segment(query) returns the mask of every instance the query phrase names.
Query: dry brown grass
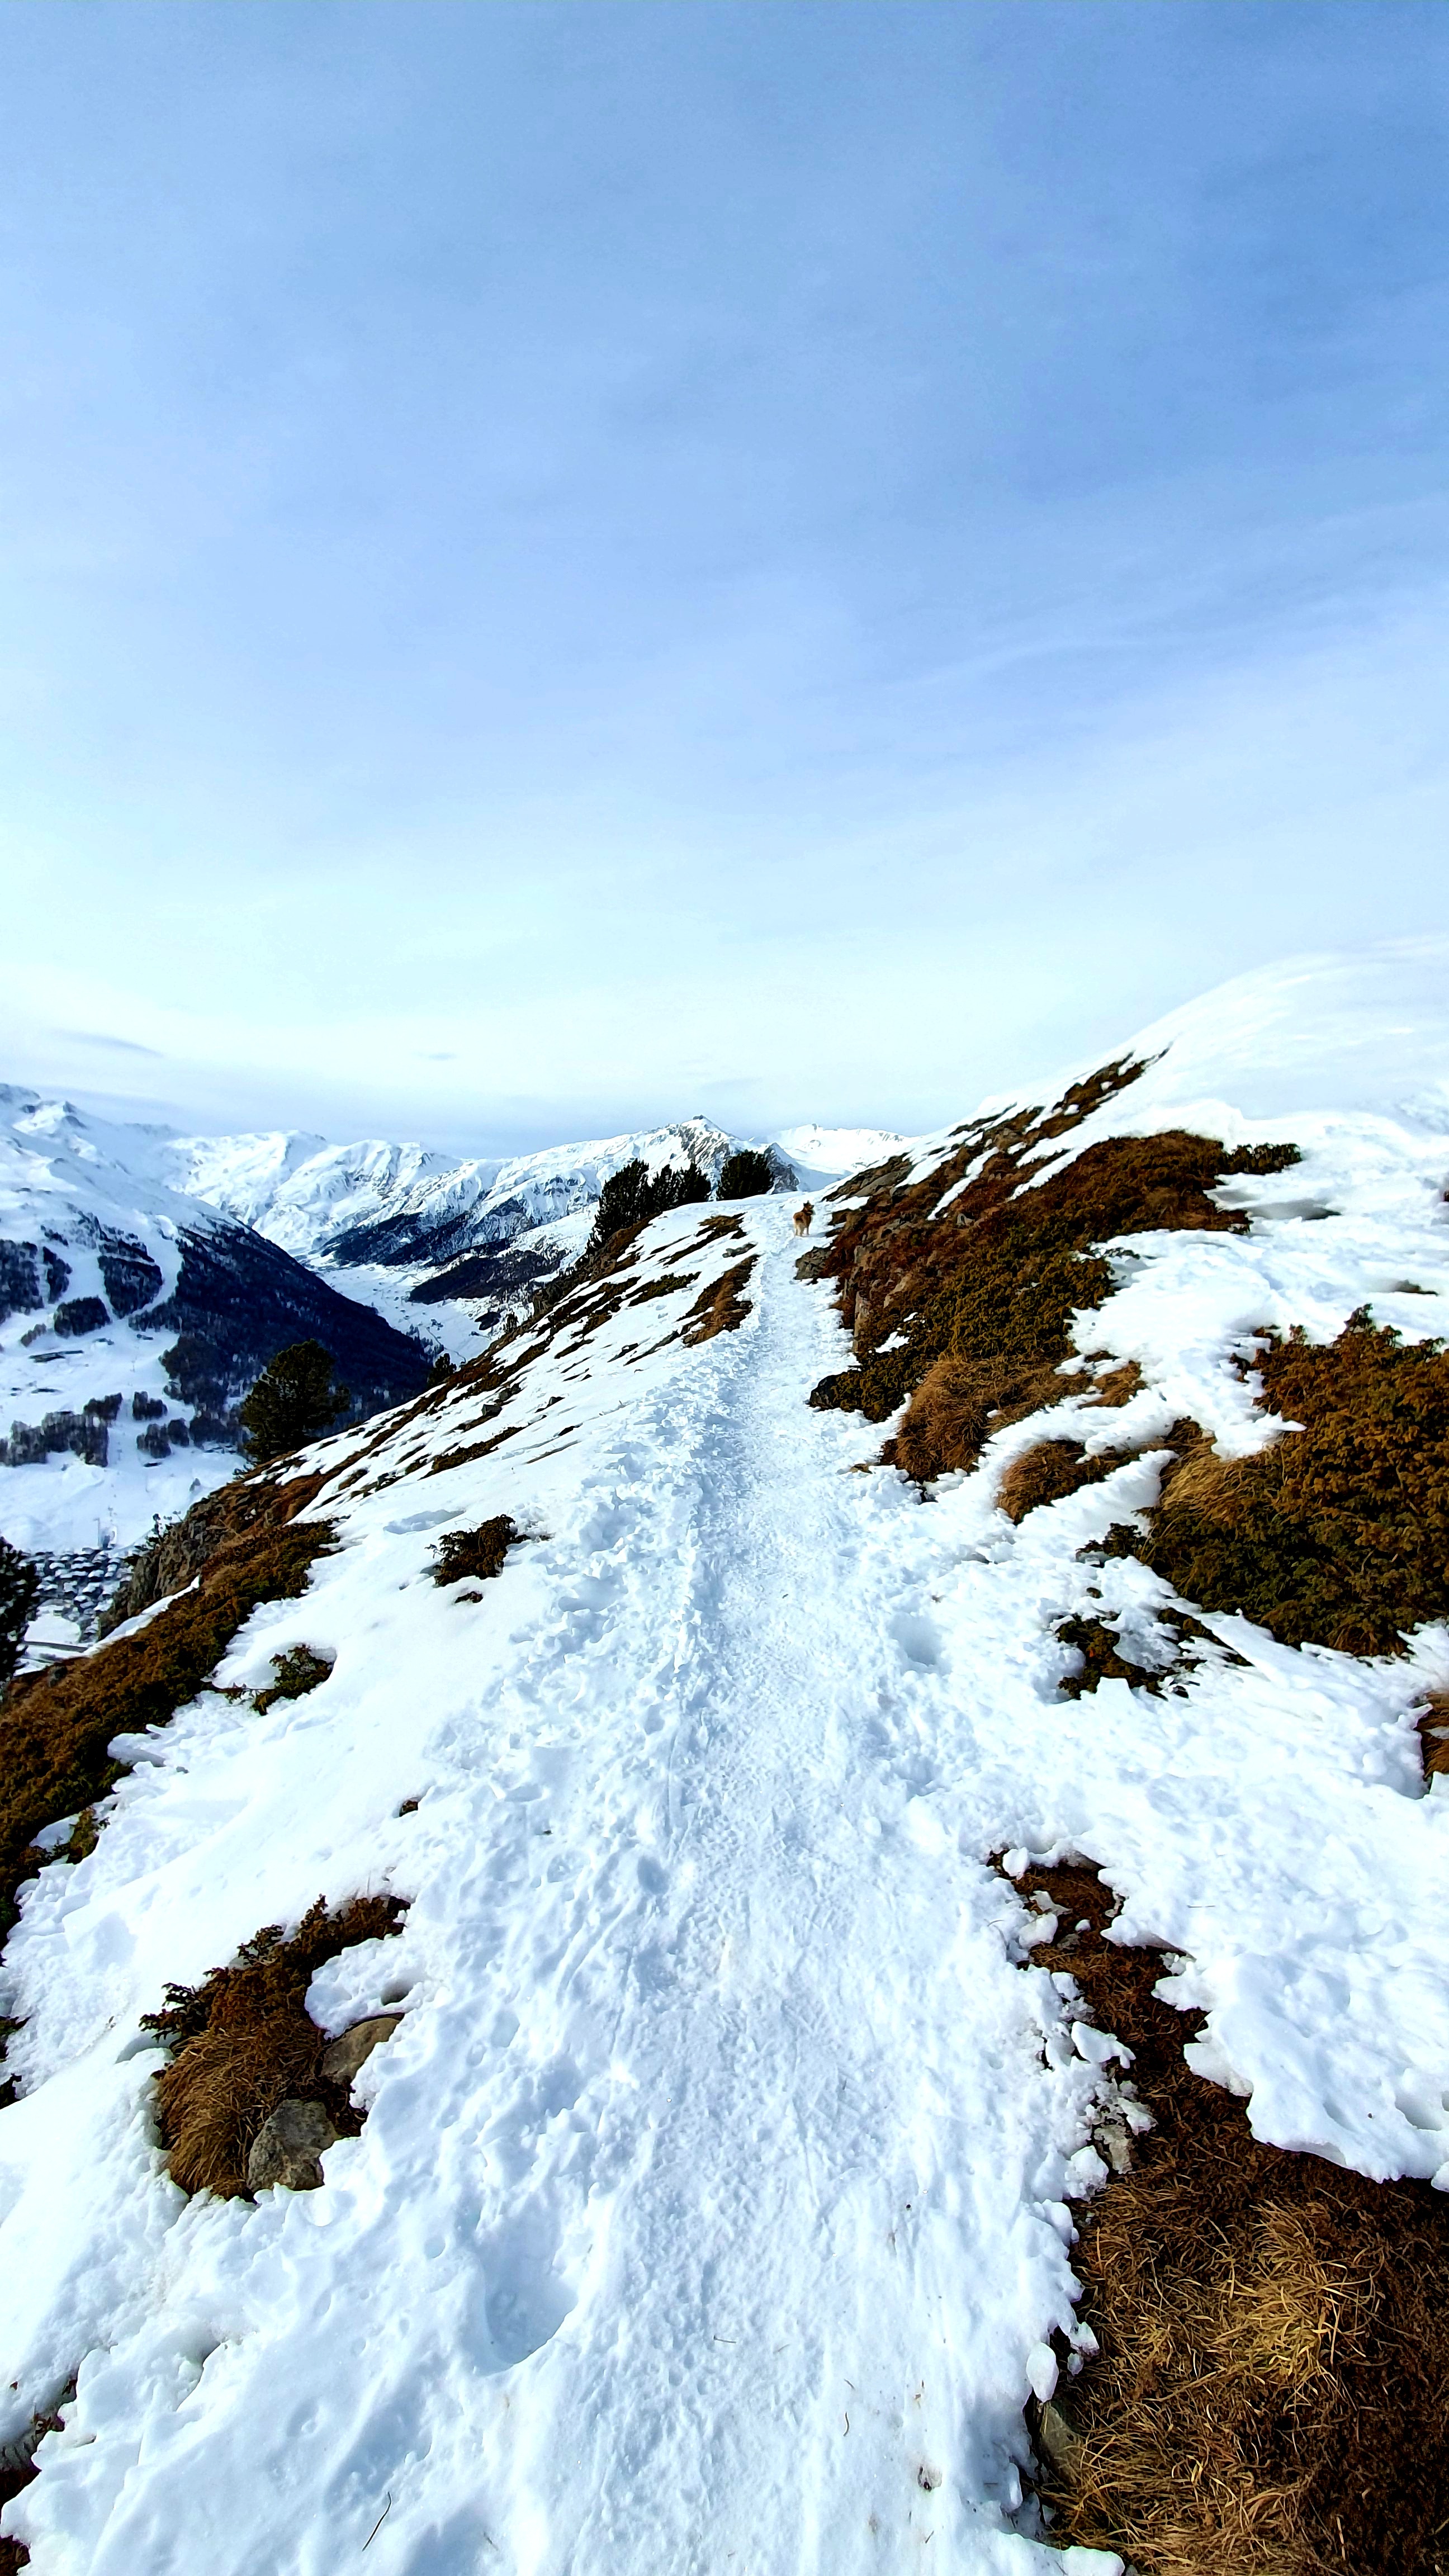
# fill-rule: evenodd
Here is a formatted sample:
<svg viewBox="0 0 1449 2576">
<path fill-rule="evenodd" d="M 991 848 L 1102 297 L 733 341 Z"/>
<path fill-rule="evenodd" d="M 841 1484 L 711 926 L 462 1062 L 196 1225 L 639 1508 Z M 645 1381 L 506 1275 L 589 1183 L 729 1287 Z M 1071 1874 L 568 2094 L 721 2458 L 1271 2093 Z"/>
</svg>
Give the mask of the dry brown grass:
<svg viewBox="0 0 1449 2576">
<path fill-rule="evenodd" d="M 101 1637 L 161 1599 L 185 1587 L 225 1543 L 260 1527 L 274 1527 L 292 1520 L 314 1500 L 326 1479 L 320 1474 L 280 1481 L 263 1469 L 235 1480 L 206 1496 L 139 1549 L 128 1564 L 126 1577 L 100 1620 Z"/>
<path fill-rule="evenodd" d="M 430 1464 L 428 1471 L 430 1475 L 440 1474 L 461 1466 L 474 1463 L 491 1454 L 508 1441 L 517 1436 L 522 1426 L 514 1424 L 478 1443 L 460 1445 L 438 1455 Z"/>
<path fill-rule="evenodd" d="M 1063 1378 L 1055 1361 L 1033 1366 L 1001 1358 L 977 1359 L 950 1354 L 934 1362 L 912 1396 L 897 1434 L 881 1450 L 882 1463 L 896 1465 L 923 1485 L 948 1471 L 973 1469 L 987 1440 L 997 1431 L 1080 1392 L 1086 1391 L 1094 1404 L 1113 1409 L 1126 1403 L 1142 1383 L 1139 1369 L 1131 1361 L 1093 1380 Z"/>
<path fill-rule="evenodd" d="M 742 1292 L 755 1266 L 755 1257 L 751 1256 L 724 1271 L 715 1282 L 707 1284 L 686 1314 L 680 1338 L 687 1347 L 697 1346 L 723 1332 L 738 1329 L 752 1309 Z"/>
<path fill-rule="evenodd" d="M 155 2083 L 157 2116 L 172 2178 L 189 2194 L 205 2188 L 224 2198 L 245 2194 L 248 2157 L 258 2132 L 280 2102 L 292 2096 L 322 2102 L 340 2136 L 358 2135 L 365 2116 L 352 2106 L 349 2087 L 324 2078 L 320 2063 L 329 2042 L 305 2012 L 305 1994 L 318 1967 L 347 1947 L 398 1931 L 405 1908 L 395 1896 L 356 1897 L 333 1915 L 319 1897 L 289 1940 L 277 1926 L 266 1927 L 244 1946 L 233 1966 L 212 1970 L 198 1988 L 168 1985 L 166 2007 L 143 2021 L 171 2048 L 172 2058 Z"/>
<path fill-rule="evenodd" d="M 1078 2212 L 1085 2316 L 1101 2349 L 1048 2407 L 1028 2410 L 1041 2461 L 1040 2491 L 1057 2515 L 1052 2537 L 1119 2549 L 1147 2576 L 1444 2576 L 1449 2494 L 1449 2204 L 1425 2184 L 1374 2184 L 1311 2156 L 1282 2153 L 1253 2139 L 1242 2102 L 1190 2073 L 1181 2050 L 1198 2025 L 1154 1996 L 1161 1957 L 1104 1940 L 1113 1904 L 1094 1871 L 1081 1865 L 1024 1874 L 1021 1893 L 1047 1892 L 1058 1914 L 1056 1939 L 1032 1951 L 1033 1964 L 1074 1975 L 1091 2019 L 1133 2048 L 1132 2085 L 1155 2125 L 1130 2143 L 1130 2169 Z"/>
<path fill-rule="evenodd" d="M 1080 1440 L 1045 1440 L 1012 1459 L 1003 1472 L 997 1490 L 997 1505 L 1013 1523 L 1019 1524 L 1032 1510 L 1099 1482 L 1124 1463 L 1125 1453 L 1106 1450 L 1089 1455 Z"/>
<path fill-rule="evenodd" d="M 963 1462 L 959 1408 L 940 1402 L 944 1378 L 917 1404 L 932 1371 L 944 1360 L 1036 1370 L 1059 1363 L 1070 1353 L 1074 1313 L 1100 1305 L 1112 1287 L 1110 1267 L 1094 1247 L 1122 1235 L 1165 1227 L 1244 1232 L 1249 1219 L 1212 1198 L 1215 1184 L 1236 1171 L 1280 1169 L 1298 1158 L 1292 1145 L 1229 1152 L 1217 1141 L 1177 1130 L 1104 1140 L 1052 1172 L 1050 1148 L 1136 1070 L 1111 1066 L 1045 1114 L 1033 1110 L 963 1130 L 961 1144 L 928 1179 L 913 1185 L 883 1173 L 862 1207 L 843 1210 L 830 1243 L 796 1264 L 800 1276 L 838 1278 L 840 1311 L 852 1334 L 857 1366 L 822 1379 L 809 1399 L 817 1406 L 860 1410 L 870 1421 L 883 1421 L 910 1395 L 906 1452 L 920 1482 Z M 948 1453 L 934 1451 L 928 1431 L 935 1420 L 948 1432 Z"/>
<path fill-rule="evenodd" d="M 923 1483 L 947 1471 L 972 1468 L 991 1433 L 1063 1398 L 1069 1390 L 1054 1364 L 1033 1367 L 998 1358 L 981 1360 L 950 1354 L 934 1362 L 912 1398 L 896 1437 L 885 1445 L 882 1458 Z"/>
</svg>

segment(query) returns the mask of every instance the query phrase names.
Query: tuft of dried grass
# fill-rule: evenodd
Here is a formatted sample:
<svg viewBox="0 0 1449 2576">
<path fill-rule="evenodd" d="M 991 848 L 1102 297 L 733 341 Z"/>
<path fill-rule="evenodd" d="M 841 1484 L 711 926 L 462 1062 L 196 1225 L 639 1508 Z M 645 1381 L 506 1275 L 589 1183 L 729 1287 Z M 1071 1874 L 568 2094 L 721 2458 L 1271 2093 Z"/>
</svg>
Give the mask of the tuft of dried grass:
<svg viewBox="0 0 1449 2576">
<path fill-rule="evenodd" d="M 983 1360 L 949 1354 L 934 1362 L 913 1397 L 894 1440 L 887 1443 L 882 1457 L 922 1483 L 954 1469 L 970 1469 L 991 1433 L 1061 1399 L 1067 1390 L 1054 1365 L 1027 1367 L 999 1358 Z"/>
<path fill-rule="evenodd" d="M 1127 1453 L 1108 1450 L 1089 1455 L 1080 1440 L 1045 1440 L 1013 1459 L 1002 1473 L 997 1492 L 998 1507 L 1017 1525 L 1033 1510 L 1099 1482 L 1124 1463 Z"/>
<path fill-rule="evenodd" d="M 1031 1953 L 1032 1965 L 1074 1976 L 1089 2018 L 1132 2048 L 1131 2088 L 1153 2122 L 1126 2150 L 1127 2166 L 1081 2211 L 1077 2265 L 1098 2353 L 1049 2405 L 1028 2410 L 1041 2460 L 1040 2492 L 1055 2514 L 1052 2537 L 1120 2550 L 1146 2576 L 1444 2576 L 1449 2490 L 1449 2206 L 1425 2184 L 1374 2184 L 1312 2156 L 1286 2153 L 1253 2139 L 1243 2103 L 1190 2072 L 1181 2045 L 1199 2025 L 1155 1996 L 1160 1956 L 1108 1940 L 1113 1902 L 1093 1869 L 1075 1865 L 1023 1874 L 1020 1891 L 1050 1896 L 1058 1928 Z"/>
<path fill-rule="evenodd" d="M 142 2020 L 173 2052 L 156 2083 L 156 2112 L 172 2178 L 189 2194 L 205 2188 L 224 2198 L 247 2191 L 247 2161 L 257 2134 L 278 2103 L 292 2096 L 322 2102 L 339 2135 L 359 2135 L 364 2115 L 352 2105 L 349 2086 L 331 2081 L 321 2071 L 329 2041 L 305 2012 L 305 1995 L 317 1968 L 346 1948 L 398 1932 L 405 1910 L 403 1901 L 389 1894 L 355 1898 L 333 1914 L 319 1897 L 289 1939 L 279 1926 L 267 1926 L 244 1945 L 233 1966 L 211 1970 L 198 1988 L 168 1984 L 164 2009 Z"/>
</svg>

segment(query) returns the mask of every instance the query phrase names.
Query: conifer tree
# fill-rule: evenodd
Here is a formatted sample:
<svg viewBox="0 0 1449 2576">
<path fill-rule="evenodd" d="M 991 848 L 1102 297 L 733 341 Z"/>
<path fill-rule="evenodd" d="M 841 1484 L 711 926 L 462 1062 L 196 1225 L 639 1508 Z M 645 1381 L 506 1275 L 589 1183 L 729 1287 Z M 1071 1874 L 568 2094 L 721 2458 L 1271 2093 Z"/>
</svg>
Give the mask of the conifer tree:
<svg viewBox="0 0 1449 2576">
<path fill-rule="evenodd" d="M 680 1206 L 705 1201 L 709 1196 L 708 1178 L 692 1166 L 664 1168 L 652 1174 L 642 1160 L 635 1160 L 610 1176 L 604 1185 L 596 1213 L 589 1250 L 598 1250 L 614 1233 L 649 1221 Z"/>
<path fill-rule="evenodd" d="M 36 1568 L 28 1557 L 4 1538 L 0 1538 L 0 1687 L 8 1682 L 14 1673 L 25 1631 L 33 1612 L 39 1589 L 39 1579 Z"/>
<path fill-rule="evenodd" d="M 774 1185 L 775 1171 L 768 1154 L 762 1151 L 746 1148 L 732 1153 L 722 1166 L 717 1187 L 717 1195 L 720 1200 L 735 1200 L 771 1192 Z"/>
<path fill-rule="evenodd" d="M 255 1382 L 240 1409 L 248 1457 L 259 1463 L 282 1455 L 331 1430 L 350 1406 L 350 1390 L 332 1385 L 334 1359 L 315 1339 L 294 1344 L 276 1354 Z"/>
</svg>

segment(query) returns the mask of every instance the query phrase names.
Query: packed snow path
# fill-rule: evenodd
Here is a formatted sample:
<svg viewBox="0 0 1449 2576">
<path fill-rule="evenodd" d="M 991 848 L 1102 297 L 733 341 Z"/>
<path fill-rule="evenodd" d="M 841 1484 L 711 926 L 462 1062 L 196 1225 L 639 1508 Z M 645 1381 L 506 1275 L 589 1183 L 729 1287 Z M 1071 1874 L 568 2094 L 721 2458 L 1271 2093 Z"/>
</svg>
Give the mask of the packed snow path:
<svg viewBox="0 0 1449 2576">
<path fill-rule="evenodd" d="M 684 1392 L 665 1394 L 605 1477 L 611 1545 L 596 1556 L 578 1612 L 587 1648 L 639 1673 L 632 1759 L 595 1761 L 576 1811 L 596 1814 L 597 1848 L 556 1898 L 554 2010 L 583 1974 L 605 2007 L 584 2048 L 622 2074 L 636 2161 L 612 2210 L 614 2332 L 560 2352 L 546 2434 L 529 2474 L 553 2490 L 563 2565 L 838 2568 L 889 2564 L 901 2541 L 961 2529 L 940 2465 L 969 2458 L 967 2486 L 1020 2501 L 1004 2445 L 1019 2426 L 1017 2274 L 1037 2268 L 1061 2280 L 1059 2236 L 1024 2210 L 1020 2108 L 1002 2099 L 1002 2054 L 1026 2064 L 1026 2014 L 990 1919 L 1002 1911 L 1000 1884 L 902 1829 L 920 1756 L 901 1698 L 898 1600 L 889 1558 L 862 1559 L 859 1495 L 840 1434 L 804 1409 L 800 1395 L 834 1353 L 782 1247 L 760 1280 L 758 1316 Z M 578 2451 L 593 2463 L 588 2489 L 578 2490 Z"/>
<path fill-rule="evenodd" d="M 1411 1710 L 1449 1671 L 1441 1630 L 1392 1663 L 1285 1649 L 1233 1619 L 1210 1623 L 1244 1660 L 1201 1665 L 1186 1695 L 1153 1700 L 1118 1681 L 1064 1702 L 1056 1626 L 1091 1590 L 1144 1617 L 1165 1589 L 1129 1558 L 1088 1570 L 1078 1551 L 1155 1490 L 1152 1452 L 1012 1528 L 994 1506 L 999 1465 L 1043 1429 L 1019 1424 L 930 1503 L 872 1459 L 880 1432 L 805 1402 L 845 1349 L 826 1289 L 799 1284 L 787 1204 L 742 1209 L 746 1236 L 700 1252 L 697 1209 L 656 1221 L 641 1246 L 640 1293 L 589 1336 L 540 1335 L 501 1417 L 509 1445 L 465 1458 L 476 1392 L 384 1432 L 359 1493 L 346 1440 L 322 1447 L 341 1542 L 303 1598 L 257 1612 L 217 1676 L 250 1691 L 300 1642 L 337 1657 L 322 1687 L 265 1715 L 210 1690 L 143 1746 L 88 1860 L 43 1871 L 5 1956 L 23 2098 L 0 2118 L 8 2440 L 80 2370 L 76 2396 L 11 2517 L 45 2576 L 327 2576 L 367 2554 L 367 2576 L 455 2576 L 493 2565 L 537 2576 L 835 2576 L 916 2565 L 989 2572 L 1061 2566 L 1021 2504 L 1024 2398 L 1050 2386 L 1049 2336 L 1071 2324 L 1070 2201 L 1102 2177 L 1090 2140 L 1103 2044 L 1027 1955 L 1025 1908 L 988 1858 L 1006 1846 L 1087 1852 L 1123 1894 L 1126 1933 L 1171 1945 L 1175 1995 L 1209 2012 L 1200 2067 L 1248 2093 L 1256 2133 L 1360 2167 L 1449 2178 L 1448 1799 L 1423 1796 Z M 1102 1430 L 1149 1442 L 1187 1411 L 1241 1451 L 1263 1435 L 1227 1353 L 1264 1319 L 1331 1334 L 1366 1296 L 1431 1330 L 1446 1274 L 1441 1131 L 1297 1117 L 1303 1165 L 1256 1191 L 1253 1235 L 1136 1237 L 1124 1284 L 1080 1338 L 1142 1362 L 1148 1383 Z M 367 2128 L 327 2152 L 324 2190 L 183 2204 L 155 2149 L 142 2014 L 269 1922 L 386 1882 L 414 1899 L 402 1937 L 346 1954 L 317 1977 L 308 2001 L 327 2030 L 402 2000 L 404 2025 L 358 2079 Z M 476 1594 L 431 1583 L 432 1540 L 506 1509 L 533 1535 Z M 691 1350 L 673 1338 L 701 1272 L 756 1250 L 743 1327 Z M 1093 1431 L 1067 1379 L 1062 1417 Z"/>
</svg>

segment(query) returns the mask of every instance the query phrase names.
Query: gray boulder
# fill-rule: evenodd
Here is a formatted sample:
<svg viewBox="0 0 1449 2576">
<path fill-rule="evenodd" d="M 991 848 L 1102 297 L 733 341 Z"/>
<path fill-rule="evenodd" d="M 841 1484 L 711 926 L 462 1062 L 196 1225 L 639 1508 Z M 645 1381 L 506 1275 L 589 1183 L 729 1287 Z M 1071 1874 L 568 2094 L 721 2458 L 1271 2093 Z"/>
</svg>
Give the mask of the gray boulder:
<svg viewBox="0 0 1449 2576">
<path fill-rule="evenodd" d="M 250 2150 L 247 2172 L 248 2188 L 253 2192 L 279 2185 L 294 2191 L 319 2188 L 324 2180 L 319 2157 L 339 2136 L 321 2103 L 291 2097 L 282 2102 L 263 2125 Z"/>
<path fill-rule="evenodd" d="M 370 2017 L 352 2026 L 329 2045 L 321 2060 L 321 2071 L 329 2081 L 350 2084 L 375 2047 L 389 2039 L 404 2017 L 400 2013 L 390 2013 Z"/>
</svg>

